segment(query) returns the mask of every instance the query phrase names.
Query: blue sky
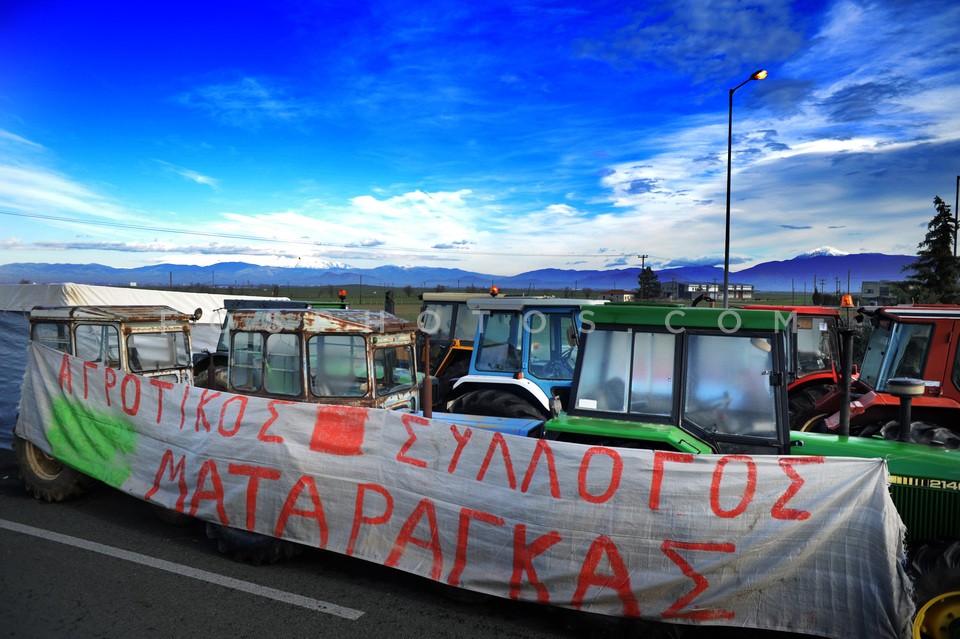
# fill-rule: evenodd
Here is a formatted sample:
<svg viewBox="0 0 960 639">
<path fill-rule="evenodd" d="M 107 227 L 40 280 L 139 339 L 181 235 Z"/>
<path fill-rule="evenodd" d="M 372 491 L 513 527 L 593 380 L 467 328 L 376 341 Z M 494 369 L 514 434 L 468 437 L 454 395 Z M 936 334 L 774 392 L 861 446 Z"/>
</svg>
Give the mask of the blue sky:
<svg viewBox="0 0 960 639">
<path fill-rule="evenodd" d="M 65 0 L 6 0 L 0 14 L 0 262 L 100 263 L 124 268 L 159 263 L 198 264 L 237 261 L 279 266 L 438 266 L 505 275 L 541 268 L 595 269 L 647 265 L 723 264 L 728 91 L 762 67 L 770 77 L 747 84 L 734 93 L 731 270 L 762 261 L 785 259 L 826 244 L 846 252 L 916 253 L 938 194 L 953 207 L 960 164 L 960 3 L 953 1 L 882 1 L 675 0 L 635 2 L 393 2 L 278 0 L 271 2 L 80 2 Z"/>
</svg>

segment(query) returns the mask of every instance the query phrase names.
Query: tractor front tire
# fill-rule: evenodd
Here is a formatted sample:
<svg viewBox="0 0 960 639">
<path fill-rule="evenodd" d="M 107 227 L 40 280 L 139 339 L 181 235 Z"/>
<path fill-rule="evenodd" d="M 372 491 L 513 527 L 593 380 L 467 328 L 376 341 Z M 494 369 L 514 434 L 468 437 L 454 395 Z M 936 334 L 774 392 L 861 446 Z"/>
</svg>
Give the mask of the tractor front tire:
<svg viewBox="0 0 960 639">
<path fill-rule="evenodd" d="M 304 546 L 282 539 L 208 522 L 206 526 L 206 533 L 208 537 L 217 541 L 218 545 L 218 550 L 236 561 L 255 565 L 268 564 L 274 564 L 293 557 L 302 552 Z"/>
<path fill-rule="evenodd" d="M 455 400 L 452 405 L 451 411 L 457 413 L 498 417 L 517 418 L 541 420 L 546 418 L 543 412 L 525 399 L 506 391 L 487 389 L 481 389 L 468 392 Z"/>
<path fill-rule="evenodd" d="M 910 567 L 914 578 L 916 611 L 914 619 L 913 639 L 951 639 L 960 635 L 960 541 L 950 540 L 931 543 L 920 547 L 915 553 Z"/>
<path fill-rule="evenodd" d="M 15 435 L 14 446 L 20 475 L 24 482 L 26 489 L 39 500 L 50 502 L 59 502 L 78 497 L 87 491 L 93 484 L 93 479 L 61 463 L 28 440 Z"/>
</svg>

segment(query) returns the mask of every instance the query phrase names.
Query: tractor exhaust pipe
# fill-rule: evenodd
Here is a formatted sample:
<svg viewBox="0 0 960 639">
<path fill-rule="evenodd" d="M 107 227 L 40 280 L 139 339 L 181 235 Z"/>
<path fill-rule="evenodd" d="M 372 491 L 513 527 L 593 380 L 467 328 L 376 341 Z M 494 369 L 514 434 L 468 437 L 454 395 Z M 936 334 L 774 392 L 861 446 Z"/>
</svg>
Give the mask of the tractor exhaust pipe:
<svg viewBox="0 0 960 639">
<path fill-rule="evenodd" d="M 841 436 L 849 436 L 850 430 L 850 417 L 851 385 L 853 369 L 853 330 L 846 328 L 841 330 L 842 347 L 841 377 L 842 391 L 840 409 L 840 418 L 838 434 Z"/>
<path fill-rule="evenodd" d="M 922 379 L 908 378 L 893 378 L 887 381 L 887 392 L 900 399 L 899 421 L 898 442 L 911 442 L 911 422 L 912 398 L 924 395 L 925 385 Z"/>
<path fill-rule="evenodd" d="M 425 356 L 423 357 L 424 363 L 424 383 L 422 395 L 423 407 L 423 416 L 428 419 L 432 418 L 432 406 L 433 398 L 430 365 L 430 338 L 429 333 L 423 331 L 424 339 L 424 350 Z"/>
</svg>

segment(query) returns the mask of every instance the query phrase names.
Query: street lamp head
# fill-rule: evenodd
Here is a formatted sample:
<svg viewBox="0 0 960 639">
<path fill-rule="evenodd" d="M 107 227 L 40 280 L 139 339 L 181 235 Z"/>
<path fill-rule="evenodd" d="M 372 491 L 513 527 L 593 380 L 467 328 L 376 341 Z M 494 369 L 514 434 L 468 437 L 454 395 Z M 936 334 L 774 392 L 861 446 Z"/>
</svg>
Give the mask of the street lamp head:
<svg viewBox="0 0 960 639">
<path fill-rule="evenodd" d="M 768 74 L 767 70 L 761 69 L 754 72 L 751 76 L 750 80 L 762 80 L 766 78 Z"/>
</svg>

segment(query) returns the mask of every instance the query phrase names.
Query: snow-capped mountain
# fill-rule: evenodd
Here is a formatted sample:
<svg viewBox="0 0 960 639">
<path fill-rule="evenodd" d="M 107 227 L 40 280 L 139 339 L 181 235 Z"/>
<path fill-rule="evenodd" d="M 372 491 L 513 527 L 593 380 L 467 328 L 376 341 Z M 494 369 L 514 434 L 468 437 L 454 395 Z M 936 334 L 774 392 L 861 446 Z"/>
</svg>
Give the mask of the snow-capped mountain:
<svg viewBox="0 0 960 639">
<path fill-rule="evenodd" d="M 794 259 L 801 259 L 826 256 L 838 257 L 850 255 L 850 254 L 830 246 L 825 245 L 812 250 L 798 254 Z"/>
</svg>

